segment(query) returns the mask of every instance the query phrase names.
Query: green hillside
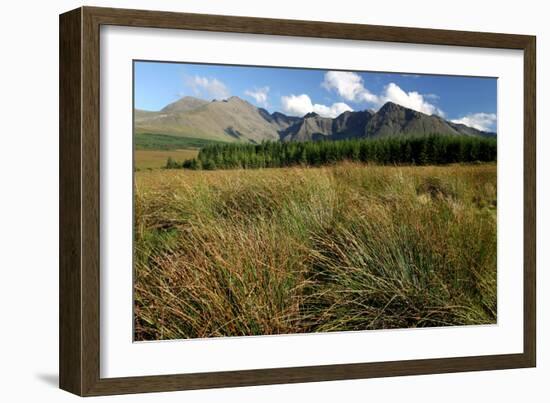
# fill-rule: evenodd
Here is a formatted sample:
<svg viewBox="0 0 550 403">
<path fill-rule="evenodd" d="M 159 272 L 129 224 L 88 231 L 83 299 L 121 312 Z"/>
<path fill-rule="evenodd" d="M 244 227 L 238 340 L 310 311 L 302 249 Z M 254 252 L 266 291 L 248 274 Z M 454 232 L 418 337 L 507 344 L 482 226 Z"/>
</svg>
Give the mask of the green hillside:
<svg viewBox="0 0 550 403">
<path fill-rule="evenodd" d="M 173 150 L 180 149 L 201 148 L 208 145 L 219 144 L 224 144 L 224 142 L 202 138 L 190 137 L 184 137 L 164 134 L 150 133 L 134 133 L 134 148 L 138 150 Z"/>
</svg>

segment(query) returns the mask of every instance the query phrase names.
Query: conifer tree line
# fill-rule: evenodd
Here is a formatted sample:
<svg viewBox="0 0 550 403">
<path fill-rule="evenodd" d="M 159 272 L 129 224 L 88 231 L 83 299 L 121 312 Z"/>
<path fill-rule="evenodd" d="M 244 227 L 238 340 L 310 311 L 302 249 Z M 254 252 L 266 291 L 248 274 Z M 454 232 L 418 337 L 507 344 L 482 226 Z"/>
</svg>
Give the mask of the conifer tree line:
<svg viewBox="0 0 550 403">
<path fill-rule="evenodd" d="M 393 137 L 378 139 L 353 139 L 334 141 L 288 142 L 279 142 L 267 141 L 260 144 L 229 143 L 208 145 L 201 149 L 197 157 L 180 163 L 169 158 L 165 168 L 205 169 L 205 170 L 242 168 L 246 169 L 294 166 L 298 165 L 317 166 L 330 164 L 345 160 L 381 164 L 433 165 L 466 162 L 482 162 L 497 161 L 497 138 L 431 135 L 427 136 Z"/>
</svg>

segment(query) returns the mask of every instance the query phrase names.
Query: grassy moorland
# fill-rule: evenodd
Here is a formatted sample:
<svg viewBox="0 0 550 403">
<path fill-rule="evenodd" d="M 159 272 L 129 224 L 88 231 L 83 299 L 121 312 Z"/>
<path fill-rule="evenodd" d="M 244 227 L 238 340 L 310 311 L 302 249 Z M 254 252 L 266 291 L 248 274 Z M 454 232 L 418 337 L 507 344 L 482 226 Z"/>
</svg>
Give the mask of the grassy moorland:
<svg viewBox="0 0 550 403">
<path fill-rule="evenodd" d="M 151 169 L 159 169 L 165 167 L 167 159 L 182 160 L 195 158 L 198 155 L 199 149 L 184 149 L 162 150 L 145 150 L 134 150 L 134 164 L 136 170 Z"/>
<path fill-rule="evenodd" d="M 299 167 L 247 170 L 218 170 L 214 171 L 170 170 L 139 171 L 135 173 L 135 339 L 144 340 L 315 332 L 496 323 L 496 164 L 397 167 L 342 162 L 324 167 Z"/>
<path fill-rule="evenodd" d="M 200 148 L 210 145 L 218 144 L 220 142 L 197 138 L 179 137 L 171 135 L 147 133 L 134 133 L 134 162 L 136 170 L 151 169 L 158 169 L 166 166 L 166 161 L 170 158 L 174 160 L 186 160 L 196 158 Z"/>
<path fill-rule="evenodd" d="M 204 147 L 208 145 L 219 144 L 224 144 L 224 143 L 217 141 L 199 138 L 181 137 L 166 134 L 144 133 L 134 133 L 134 145 L 136 149 L 147 150 L 164 150 L 187 149 L 195 149 Z"/>
</svg>

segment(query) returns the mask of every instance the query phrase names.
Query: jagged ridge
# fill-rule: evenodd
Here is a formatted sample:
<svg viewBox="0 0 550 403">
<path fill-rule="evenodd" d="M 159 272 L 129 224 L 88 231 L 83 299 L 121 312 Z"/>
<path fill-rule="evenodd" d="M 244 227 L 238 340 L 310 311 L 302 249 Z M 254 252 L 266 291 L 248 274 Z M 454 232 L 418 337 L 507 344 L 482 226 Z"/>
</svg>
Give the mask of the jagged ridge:
<svg viewBox="0 0 550 403">
<path fill-rule="evenodd" d="M 425 114 L 391 102 L 386 103 L 376 112 L 369 110 L 352 112 L 347 111 L 335 118 L 327 118 L 311 112 L 302 117 L 288 116 L 279 112 L 269 113 L 266 109 L 256 107 L 250 103 L 238 97 L 232 97 L 226 100 L 214 100 L 210 102 L 191 97 L 185 97 L 156 112 L 135 110 L 135 132 L 148 133 L 160 133 L 225 141 L 240 141 L 258 143 L 265 140 L 300 141 L 335 140 L 350 138 L 377 137 L 433 134 L 467 136 L 494 136 L 495 133 L 484 132 L 461 124 L 452 123 L 438 116 Z"/>
</svg>

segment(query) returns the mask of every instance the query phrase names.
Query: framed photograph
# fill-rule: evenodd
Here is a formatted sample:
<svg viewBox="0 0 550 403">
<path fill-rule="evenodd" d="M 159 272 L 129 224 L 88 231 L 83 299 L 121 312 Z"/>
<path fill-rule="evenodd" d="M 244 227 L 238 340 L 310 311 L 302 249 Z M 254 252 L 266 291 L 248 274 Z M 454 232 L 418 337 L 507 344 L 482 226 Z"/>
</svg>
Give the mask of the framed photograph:
<svg viewBox="0 0 550 403">
<path fill-rule="evenodd" d="M 534 367 L 536 362 L 535 289 L 535 112 L 535 36 L 84 7 L 60 15 L 60 388 L 84 396 Z"/>
</svg>

